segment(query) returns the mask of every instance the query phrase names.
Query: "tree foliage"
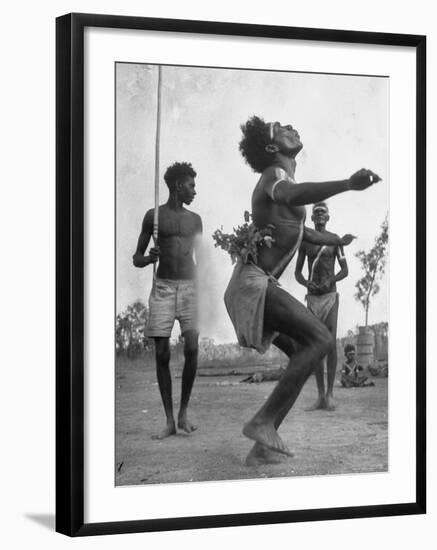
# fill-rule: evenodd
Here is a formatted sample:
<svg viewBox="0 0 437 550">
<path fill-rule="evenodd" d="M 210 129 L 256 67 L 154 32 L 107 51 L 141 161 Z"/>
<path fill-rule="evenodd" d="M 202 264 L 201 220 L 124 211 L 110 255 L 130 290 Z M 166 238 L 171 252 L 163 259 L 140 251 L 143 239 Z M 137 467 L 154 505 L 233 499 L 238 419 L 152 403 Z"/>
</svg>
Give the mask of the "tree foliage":
<svg viewBox="0 0 437 550">
<path fill-rule="evenodd" d="M 381 230 L 379 234 L 375 239 L 375 245 L 367 252 L 360 250 L 356 253 L 356 257 L 360 260 L 364 274 L 362 278 L 358 280 L 355 286 L 357 290 L 354 296 L 362 304 L 365 311 L 365 326 L 368 326 L 368 314 L 371 298 L 379 292 L 380 288 L 379 282 L 385 271 L 388 243 L 388 221 L 387 216 L 381 225 Z"/>
<path fill-rule="evenodd" d="M 144 332 L 147 315 L 147 308 L 139 299 L 127 307 L 125 311 L 116 316 L 116 325 L 115 332 L 116 350 L 117 354 L 126 353 L 128 357 L 136 357 L 141 353 L 145 346 L 146 340 Z"/>
</svg>

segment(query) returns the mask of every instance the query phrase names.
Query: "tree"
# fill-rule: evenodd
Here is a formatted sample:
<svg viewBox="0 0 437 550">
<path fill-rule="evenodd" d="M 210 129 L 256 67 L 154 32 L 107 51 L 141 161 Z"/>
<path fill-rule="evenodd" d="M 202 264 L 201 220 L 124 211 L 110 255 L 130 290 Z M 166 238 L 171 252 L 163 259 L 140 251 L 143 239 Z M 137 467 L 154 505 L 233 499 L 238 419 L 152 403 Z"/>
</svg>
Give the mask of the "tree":
<svg viewBox="0 0 437 550">
<path fill-rule="evenodd" d="M 363 305 L 365 312 L 365 326 L 368 327 L 368 314 L 371 298 L 379 292 L 380 288 L 378 283 L 385 271 L 386 260 L 388 244 L 388 221 L 387 216 L 381 225 L 381 232 L 375 239 L 375 244 L 369 252 L 361 250 L 356 253 L 356 257 L 360 260 L 364 275 L 356 284 L 357 291 L 354 296 Z"/>
<path fill-rule="evenodd" d="M 116 328 L 115 332 L 116 342 L 116 349 L 117 353 L 127 353 L 128 357 L 133 358 L 139 355 L 143 350 L 145 343 L 144 329 L 147 318 L 147 308 L 139 299 L 132 304 L 128 306 L 127 309 L 116 317 Z"/>
</svg>

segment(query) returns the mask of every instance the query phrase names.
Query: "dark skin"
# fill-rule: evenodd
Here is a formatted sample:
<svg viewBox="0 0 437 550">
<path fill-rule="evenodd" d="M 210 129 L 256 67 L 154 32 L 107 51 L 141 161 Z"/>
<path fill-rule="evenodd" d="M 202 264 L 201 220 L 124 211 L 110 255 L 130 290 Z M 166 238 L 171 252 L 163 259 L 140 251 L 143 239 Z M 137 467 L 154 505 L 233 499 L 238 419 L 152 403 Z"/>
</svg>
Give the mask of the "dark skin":
<svg viewBox="0 0 437 550">
<path fill-rule="evenodd" d="M 374 382 L 367 382 L 367 377 L 363 373 L 364 368 L 360 365 L 357 365 L 356 360 L 356 355 L 355 350 L 351 350 L 345 353 L 346 360 L 343 364 L 342 373 L 342 385 L 345 387 L 363 387 L 374 386 Z"/>
<path fill-rule="evenodd" d="M 299 250 L 295 271 L 295 276 L 298 282 L 307 288 L 308 294 L 321 295 L 337 291 L 336 283 L 348 276 L 348 266 L 341 247 L 330 246 L 325 248 L 317 265 L 318 269 L 314 271 L 312 279 L 304 277 L 302 271 L 306 259 L 308 259 L 308 273 L 312 273 L 313 265 L 319 251 L 320 247 L 310 243 L 303 242 Z M 332 411 L 336 407 L 333 397 L 333 392 L 337 363 L 337 352 L 336 345 L 333 345 L 327 356 L 327 390 L 325 395 L 325 386 L 322 361 L 315 371 L 318 394 L 316 402 L 306 410 L 310 411 L 320 409 Z M 320 208 L 316 208 L 313 213 L 312 220 L 315 226 L 315 230 L 321 233 L 326 231 L 326 227 L 329 217 L 327 210 Z M 333 342 L 336 342 L 338 313 L 338 298 L 324 323 L 332 335 Z M 340 266 L 340 270 L 335 274 L 335 267 L 336 259 Z"/>
<path fill-rule="evenodd" d="M 200 216 L 184 208 L 184 204 L 191 204 L 196 194 L 194 177 L 187 176 L 175 183 L 175 188 L 171 190 L 167 203 L 159 207 L 158 240 L 146 256 L 145 253 L 153 234 L 153 209 L 148 211 L 144 218 L 133 262 L 136 267 L 142 268 L 158 262 L 157 277 L 164 279 L 179 280 L 191 280 L 195 279 L 196 265 L 192 255 L 198 251 L 197 240 L 202 232 L 202 224 Z M 170 359 L 169 337 L 155 337 L 156 370 L 159 388 L 166 416 L 166 427 L 152 438 L 162 439 L 176 433 L 176 423 L 173 414 L 172 383 L 169 365 Z M 198 345 L 198 332 L 193 330 L 184 331 L 184 355 L 185 359 L 182 377 L 182 384 L 180 408 L 178 416 L 177 427 L 189 434 L 198 428 L 187 419 L 187 409 L 197 369 Z"/>
<path fill-rule="evenodd" d="M 355 350 L 351 350 L 346 353 L 345 354 L 346 359 L 345 363 L 348 365 L 354 365 L 356 360 L 356 354 Z M 348 374 L 350 374 L 350 372 L 345 373 Z M 363 370 L 361 367 L 360 370 Z"/>
<path fill-rule="evenodd" d="M 308 228 L 302 229 L 305 215 L 304 205 L 319 202 L 337 194 L 350 190 L 364 190 L 381 179 L 369 170 L 362 169 L 347 179 L 320 183 L 293 183 L 296 164 L 295 157 L 303 147 L 298 133 L 289 125 L 284 126 L 277 122 L 271 124 L 272 139 L 266 150 L 272 154 L 272 164 L 264 170 L 252 196 L 252 212 L 254 224 L 261 229 L 271 224 L 275 227 L 273 247 L 261 247 L 258 259 L 258 266 L 279 278 L 285 268 L 282 261 L 299 242 L 299 235 L 303 230 L 303 241 L 320 245 L 344 246 L 350 244 L 354 237 L 346 234 L 343 238 L 327 231 L 322 233 Z M 263 405 L 243 428 L 243 434 L 256 442 L 247 459 L 248 464 L 269 462 L 270 451 L 293 456 L 276 431 L 295 402 L 305 382 L 332 346 L 332 336 L 327 327 L 312 315 L 304 305 L 277 285 L 269 282 L 266 294 L 264 324 L 269 331 L 279 332 L 280 336 L 273 343 L 285 351 L 290 359 L 287 369 Z M 275 168 L 281 168 L 288 176 L 277 183 Z"/>
</svg>

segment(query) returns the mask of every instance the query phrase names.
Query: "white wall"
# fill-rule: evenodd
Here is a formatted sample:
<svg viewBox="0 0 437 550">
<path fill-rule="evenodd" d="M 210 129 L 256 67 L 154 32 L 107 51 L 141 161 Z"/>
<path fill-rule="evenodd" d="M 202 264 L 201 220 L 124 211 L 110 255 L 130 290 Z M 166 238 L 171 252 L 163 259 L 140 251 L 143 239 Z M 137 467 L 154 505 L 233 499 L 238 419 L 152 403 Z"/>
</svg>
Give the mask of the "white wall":
<svg viewBox="0 0 437 550">
<path fill-rule="evenodd" d="M 437 31 L 430 1 L 420 0 L 403 6 L 393 0 L 384 2 L 369 0 L 360 4 L 345 0 L 294 2 L 278 0 L 274 2 L 223 0 L 219 3 L 167 0 L 155 3 L 127 0 L 123 2 L 69 1 L 61 0 L 51 5 L 27 2 L 5 4 L 2 13 L 2 62 L 1 109 L 3 190 L 7 190 L 1 200 L 2 270 L 2 334 L 7 352 L 2 354 L 2 371 L 0 401 L 2 419 L 0 462 L 2 477 L 0 492 L 2 529 L 0 539 L 4 548 L 40 547 L 62 549 L 74 544 L 78 547 L 117 548 L 121 545 L 131 548 L 215 548 L 248 546 L 252 548 L 264 548 L 272 543 L 289 547 L 353 549 L 376 548 L 389 545 L 400 550 L 414 547 L 431 548 L 437 533 L 436 475 L 434 468 L 429 470 L 429 512 L 428 516 L 376 519 L 258 527 L 92 538 L 73 541 L 53 532 L 54 496 L 54 240 L 54 62 L 55 16 L 72 11 L 196 19 L 424 34 L 428 35 L 429 98 L 436 96 L 436 47 Z M 429 205 L 437 204 L 434 184 L 437 179 L 435 159 L 429 154 Z M 436 148 L 435 103 L 429 102 L 429 152 Z M 429 431 L 429 465 L 436 462 L 436 429 Z M 437 377 L 430 359 L 429 380 L 429 395 L 435 395 Z M 436 275 L 436 260 L 429 254 L 430 282 Z M 429 418 L 435 418 L 437 411 L 435 400 L 429 400 Z M 435 303 L 436 291 L 430 287 L 428 303 Z M 435 327 L 435 319 L 430 320 L 430 335 Z"/>
</svg>

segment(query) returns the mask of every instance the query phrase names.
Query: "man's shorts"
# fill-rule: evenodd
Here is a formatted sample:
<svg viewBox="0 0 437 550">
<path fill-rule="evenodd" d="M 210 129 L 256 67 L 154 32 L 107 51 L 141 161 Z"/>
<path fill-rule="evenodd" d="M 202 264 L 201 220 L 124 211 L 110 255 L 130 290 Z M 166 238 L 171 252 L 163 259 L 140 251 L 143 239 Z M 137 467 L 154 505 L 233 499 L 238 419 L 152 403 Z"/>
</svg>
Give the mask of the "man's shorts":
<svg viewBox="0 0 437 550">
<path fill-rule="evenodd" d="M 175 320 L 179 321 L 182 334 L 189 330 L 193 330 L 197 331 L 197 295 L 194 280 L 173 280 L 156 278 L 149 299 L 149 318 L 146 327 L 145 333 L 147 337 L 170 337 Z"/>
</svg>

